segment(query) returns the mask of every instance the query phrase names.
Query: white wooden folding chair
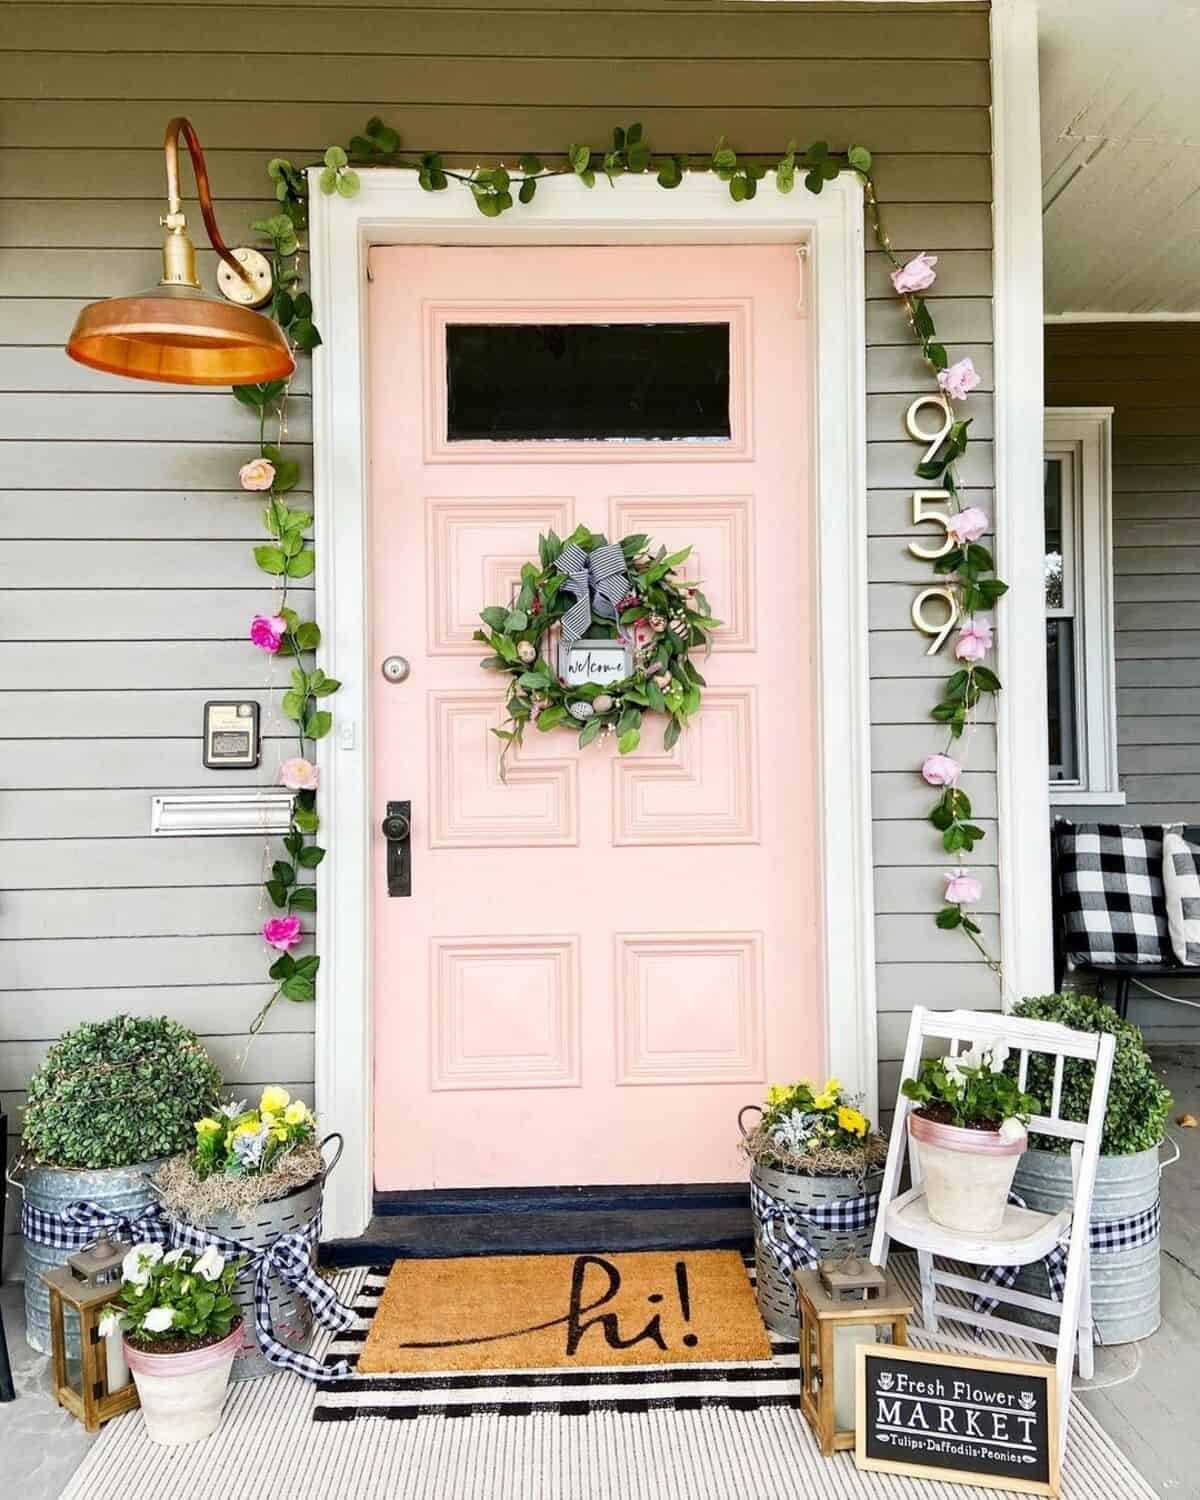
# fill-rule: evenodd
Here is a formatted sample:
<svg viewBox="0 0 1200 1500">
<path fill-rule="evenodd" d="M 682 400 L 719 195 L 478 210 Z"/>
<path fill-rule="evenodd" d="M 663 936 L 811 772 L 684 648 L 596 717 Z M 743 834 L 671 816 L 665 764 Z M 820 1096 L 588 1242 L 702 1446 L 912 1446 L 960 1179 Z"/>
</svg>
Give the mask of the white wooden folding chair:
<svg viewBox="0 0 1200 1500">
<path fill-rule="evenodd" d="M 1019 1084 L 1026 1089 L 1030 1054 L 1039 1053 L 1055 1058 L 1049 1113 L 1030 1117 L 1029 1132 L 1071 1140 L 1073 1205 L 1053 1214 L 1008 1204 L 1000 1230 L 982 1237 L 949 1229 L 930 1220 L 917 1155 L 909 1141 L 910 1189 L 899 1191 L 911 1102 L 899 1090 L 870 1259 L 884 1267 L 891 1240 L 917 1250 L 920 1269 L 923 1327 L 936 1333 L 939 1316 L 1056 1349 L 1060 1454 L 1065 1441 L 1072 1371 L 1077 1350 L 1080 1376 L 1087 1379 L 1093 1372 L 1093 1333 L 1090 1294 L 1090 1213 L 1114 1051 L 1112 1035 L 1079 1032 L 1056 1024 L 1004 1015 L 961 1011 L 937 1013 L 916 1006 L 912 1013 L 901 1078 L 916 1077 L 928 1041 L 945 1041 L 952 1056 L 974 1044 L 1006 1043 L 1019 1057 Z M 1070 1233 L 1062 1301 L 1009 1288 L 937 1267 L 935 1256 L 976 1266 L 1024 1266 L 1043 1259 Z M 1096 1064 L 1086 1124 L 1060 1117 L 1065 1060 L 1082 1059 Z M 1057 1330 L 1042 1330 L 998 1315 L 938 1300 L 938 1288 L 947 1288 L 1051 1315 L 1057 1322 Z"/>
</svg>

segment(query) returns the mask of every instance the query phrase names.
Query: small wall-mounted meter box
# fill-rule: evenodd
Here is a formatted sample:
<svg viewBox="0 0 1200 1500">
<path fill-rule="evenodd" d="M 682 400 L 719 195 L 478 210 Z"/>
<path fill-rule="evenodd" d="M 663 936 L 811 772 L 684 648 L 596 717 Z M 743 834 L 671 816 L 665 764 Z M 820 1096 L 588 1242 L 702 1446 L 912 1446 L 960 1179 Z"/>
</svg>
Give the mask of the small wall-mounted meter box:
<svg viewBox="0 0 1200 1500">
<path fill-rule="evenodd" d="M 243 700 L 239 701 L 210 701 L 204 704 L 204 744 L 203 763 L 209 769 L 254 768 L 260 763 L 260 705 L 257 701 Z"/>
</svg>

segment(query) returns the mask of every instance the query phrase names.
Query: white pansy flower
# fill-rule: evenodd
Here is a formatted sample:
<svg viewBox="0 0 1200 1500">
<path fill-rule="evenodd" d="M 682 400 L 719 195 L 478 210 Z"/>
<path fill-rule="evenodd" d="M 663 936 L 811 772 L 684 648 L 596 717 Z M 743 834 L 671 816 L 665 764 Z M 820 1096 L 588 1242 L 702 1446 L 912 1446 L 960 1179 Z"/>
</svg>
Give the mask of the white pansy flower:
<svg viewBox="0 0 1200 1500">
<path fill-rule="evenodd" d="M 171 1328 L 175 1321 L 175 1310 L 170 1307 L 164 1306 L 150 1309 L 144 1318 L 143 1325 L 147 1332 L 165 1332 Z"/>
<path fill-rule="evenodd" d="M 207 1281 L 212 1282 L 218 1280 L 225 1268 L 225 1258 L 214 1245 L 210 1245 L 196 1263 L 193 1269 Z"/>
<path fill-rule="evenodd" d="M 999 1127 L 998 1134 L 1003 1142 L 1012 1142 L 1024 1139 L 1027 1133 L 1024 1125 L 1016 1116 L 1006 1118 Z"/>
<path fill-rule="evenodd" d="M 167 1252 L 163 1257 L 163 1265 L 172 1265 L 177 1264 L 186 1252 L 183 1248 L 178 1247 Z"/>
<path fill-rule="evenodd" d="M 951 1085 L 961 1091 L 964 1084 L 962 1073 L 962 1059 L 952 1056 L 948 1056 L 943 1059 L 944 1071 Z"/>
<path fill-rule="evenodd" d="M 142 1242 L 133 1246 L 125 1256 L 122 1263 L 122 1277 L 123 1281 L 143 1288 L 150 1280 L 150 1267 L 163 1258 L 162 1246 L 151 1242 Z"/>
<path fill-rule="evenodd" d="M 98 1326 L 98 1331 L 101 1338 L 107 1338 L 118 1332 L 120 1328 L 120 1315 L 115 1312 L 109 1312 L 102 1317 Z"/>
<path fill-rule="evenodd" d="M 973 1044 L 966 1054 L 962 1055 L 959 1060 L 962 1069 L 970 1071 L 977 1071 L 987 1067 L 987 1051 L 977 1044 Z"/>
<path fill-rule="evenodd" d="M 990 1068 L 993 1073 L 998 1074 L 1002 1072 L 1010 1053 L 1008 1045 L 1002 1041 L 997 1041 L 992 1044 L 990 1051 Z"/>
</svg>

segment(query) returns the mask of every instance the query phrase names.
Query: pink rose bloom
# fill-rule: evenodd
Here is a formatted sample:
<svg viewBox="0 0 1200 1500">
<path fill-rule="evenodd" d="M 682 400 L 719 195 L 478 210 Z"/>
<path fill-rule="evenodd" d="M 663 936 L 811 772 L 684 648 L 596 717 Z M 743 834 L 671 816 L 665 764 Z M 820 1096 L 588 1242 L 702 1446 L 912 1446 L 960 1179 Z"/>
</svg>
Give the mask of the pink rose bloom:
<svg viewBox="0 0 1200 1500">
<path fill-rule="evenodd" d="M 981 379 L 975 369 L 971 357 L 965 357 L 938 373 L 938 383 L 941 389 L 954 400 L 962 400 L 981 383 Z"/>
<path fill-rule="evenodd" d="M 952 872 L 945 872 L 946 886 L 944 898 L 947 903 L 955 905 L 967 905 L 976 904 L 982 899 L 982 885 L 979 879 L 970 875 L 965 868 L 960 867 Z"/>
<path fill-rule="evenodd" d="M 257 614 L 252 620 L 249 635 L 251 642 L 270 654 L 275 654 L 279 651 L 282 639 L 287 629 L 287 621 L 281 616 L 265 617 Z"/>
<path fill-rule="evenodd" d="M 244 489 L 250 491 L 267 491 L 272 487 L 275 477 L 275 467 L 269 460 L 260 457 L 245 464 L 239 469 L 239 481 Z"/>
<path fill-rule="evenodd" d="M 639 649 L 652 644 L 655 640 L 655 632 L 645 618 L 633 622 L 629 628 L 634 646 Z"/>
<path fill-rule="evenodd" d="M 306 759 L 298 757 L 284 761 L 280 767 L 280 780 L 283 785 L 292 790 L 317 790 L 319 778 L 318 768 Z"/>
<path fill-rule="evenodd" d="M 287 953 L 302 942 L 301 922 L 299 916 L 291 915 L 284 917 L 277 917 L 269 919 L 262 928 L 262 935 L 268 945 L 282 953 Z"/>
<path fill-rule="evenodd" d="M 955 655 L 958 659 L 970 662 L 977 662 L 983 659 L 993 646 L 994 637 L 992 623 L 986 616 L 969 616 L 964 621 L 959 631 L 958 639 L 955 646 Z"/>
<path fill-rule="evenodd" d="M 986 532 L 991 521 L 986 512 L 977 507 L 968 507 L 950 516 L 946 526 L 947 533 L 956 543 L 961 544 L 975 541 Z"/>
<path fill-rule="evenodd" d="M 937 263 L 937 257 L 921 252 L 904 266 L 896 269 L 891 274 L 892 285 L 898 294 L 905 295 L 926 290 L 936 279 L 936 273 L 933 268 Z"/>
<path fill-rule="evenodd" d="M 928 756 L 921 766 L 922 777 L 929 785 L 937 787 L 955 785 L 961 774 L 962 766 L 950 756 L 941 753 Z"/>
</svg>

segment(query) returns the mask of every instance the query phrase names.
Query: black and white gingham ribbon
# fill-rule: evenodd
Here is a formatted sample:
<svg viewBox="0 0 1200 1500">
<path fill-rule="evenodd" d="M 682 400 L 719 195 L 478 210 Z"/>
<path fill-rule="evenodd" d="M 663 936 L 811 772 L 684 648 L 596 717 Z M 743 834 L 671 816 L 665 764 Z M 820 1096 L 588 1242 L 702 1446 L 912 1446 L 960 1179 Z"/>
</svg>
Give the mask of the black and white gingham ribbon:
<svg viewBox="0 0 1200 1500">
<path fill-rule="evenodd" d="M 311 1256 L 320 1234 L 321 1216 L 319 1211 L 299 1229 L 276 1237 L 266 1248 L 252 1247 L 172 1218 L 155 1202 L 131 1217 L 113 1213 L 95 1203 L 73 1202 L 59 1215 L 25 1204 L 22 1209 L 22 1230 L 30 1240 L 59 1249 L 77 1250 L 91 1244 L 102 1231 L 116 1237 L 166 1245 L 199 1255 L 212 1244 L 227 1258 L 249 1257 L 239 1273 L 239 1280 L 254 1279 L 255 1326 L 257 1341 L 268 1363 L 309 1380 L 337 1378 L 350 1373 L 345 1360 L 330 1368 L 282 1343 L 274 1334 L 269 1295 L 271 1275 L 277 1276 L 289 1289 L 299 1292 L 309 1303 L 319 1322 L 328 1329 L 342 1331 L 354 1321 L 354 1312 L 338 1300 L 331 1285 L 314 1271 Z"/>
<path fill-rule="evenodd" d="M 752 1210 L 762 1242 L 783 1274 L 789 1278 L 799 1269 L 815 1269 L 823 1258 L 804 1232 L 809 1227 L 836 1232 L 862 1231 L 873 1222 L 878 1208 L 879 1193 L 872 1193 L 853 1198 L 835 1199 L 806 1206 L 801 1210 L 769 1194 L 752 1181 L 750 1188 Z"/>
<path fill-rule="evenodd" d="M 1089 1246 L 1091 1254 L 1109 1254 L 1137 1247 L 1151 1242 L 1159 1236 L 1161 1227 L 1161 1201 L 1157 1200 L 1151 1206 L 1133 1215 L 1117 1220 L 1093 1222 L 1090 1226 Z M 1068 1250 L 1066 1242 L 1060 1242 L 1043 1260 L 1051 1297 L 1061 1302 L 1065 1290 Z M 1015 1285 L 1021 1266 L 991 1266 L 983 1269 L 979 1279 L 989 1284 L 1009 1290 Z M 1003 1299 L 977 1296 L 973 1300 L 975 1311 L 993 1314 Z M 1014 1192 L 1008 1200 L 1022 1207 L 1027 1206 Z"/>
<path fill-rule="evenodd" d="M 631 586 L 625 571 L 625 558 L 619 543 L 611 543 L 596 547 L 588 554 L 576 543 L 567 543 L 556 558 L 555 566 L 564 576 L 562 591 L 573 596 L 575 601 L 561 619 L 561 631 L 566 643 L 572 644 L 586 633 L 594 616 L 617 621 L 617 603 L 629 594 Z"/>
</svg>

